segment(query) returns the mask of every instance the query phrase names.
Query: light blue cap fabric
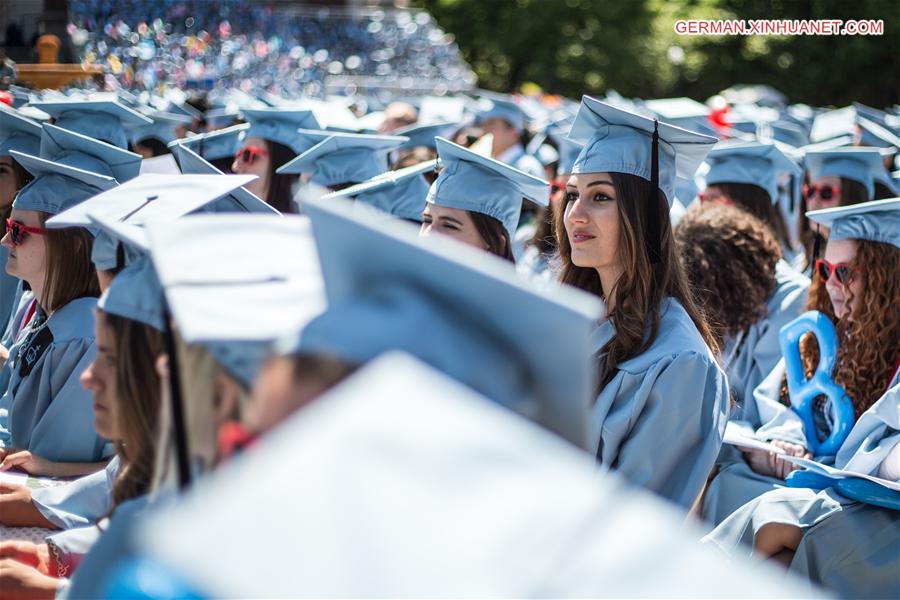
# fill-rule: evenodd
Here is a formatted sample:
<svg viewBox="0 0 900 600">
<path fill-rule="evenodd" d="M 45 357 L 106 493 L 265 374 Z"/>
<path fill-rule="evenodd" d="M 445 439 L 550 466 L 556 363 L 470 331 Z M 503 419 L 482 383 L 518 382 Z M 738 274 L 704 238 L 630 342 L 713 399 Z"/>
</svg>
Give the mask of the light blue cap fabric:
<svg viewBox="0 0 900 600">
<path fill-rule="evenodd" d="M 653 113 L 661 120 L 667 123 L 692 131 L 716 137 L 717 133 L 709 118 L 711 110 L 704 104 L 687 97 L 670 98 L 647 100 L 643 102 L 644 107 Z"/>
<path fill-rule="evenodd" d="M 593 396 L 595 367 L 590 364 L 590 334 L 604 310 L 598 298 L 577 290 L 556 285 L 541 290 L 520 279 L 510 263 L 440 235 L 420 239 L 416 226 L 397 220 L 372 221 L 343 200 L 322 198 L 307 201 L 304 206 L 312 222 L 328 299 L 328 310 L 305 327 L 295 341 L 283 344 L 281 350 L 322 352 L 359 365 L 393 349 L 405 351 L 499 403 L 527 415 L 580 447 L 585 444 L 586 410 Z M 558 360 L 573 367 L 564 373 L 551 366 Z M 554 348 L 554 361 L 546 360 L 546 348 Z"/>
<path fill-rule="evenodd" d="M 208 212 L 242 212 L 276 214 L 280 214 L 278 210 L 270 206 L 264 201 L 241 186 L 220 199 L 205 205 L 204 210 Z M 214 174 L 223 175 L 221 171 L 185 146 L 176 144 L 172 148 L 173 153 L 179 164 L 183 174 Z"/>
<path fill-rule="evenodd" d="M 203 115 L 207 123 L 207 128 L 212 132 L 220 128 L 231 126 L 239 118 L 239 113 L 236 109 L 228 108 L 216 108 L 208 111 Z"/>
<path fill-rule="evenodd" d="M 558 151 L 554 146 L 545 143 L 540 145 L 534 155 L 540 162 L 542 166 L 547 167 L 559 162 L 560 156 Z"/>
<path fill-rule="evenodd" d="M 791 146 L 795 148 L 799 148 L 810 143 L 808 130 L 795 123 L 781 120 L 768 124 L 770 130 L 772 139 Z"/>
<path fill-rule="evenodd" d="M 557 176 L 559 176 L 571 174 L 576 160 L 584 145 L 567 137 L 566 133 L 551 131 L 549 134 L 557 145 L 559 156 L 559 160 L 557 168 Z"/>
<path fill-rule="evenodd" d="M 354 198 L 359 202 L 369 205 L 397 217 L 421 222 L 430 186 L 423 177 L 425 173 L 437 171 L 437 159 L 415 165 L 379 175 L 366 182 L 324 196 L 324 198 Z"/>
<path fill-rule="evenodd" d="M 130 264 L 117 274 L 98 301 L 98 308 L 107 313 L 143 323 L 161 331 L 165 329 L 162 289 L 149 256 L 145 255 Z"/>
<path fill-rule="evenodd" d="M 451 132 L 457 125 L 450 123 L 435 123 L 425 125 L 419 124 L 415 124 L 393 131 L 392 135 L 403 136 L 410 139 L 398 147 L 402 150 L 418 147 L 426 147 L 432 149 L 436 149 L 436 145 L 435 138 L 444 136 Z"/>
<path fill-rule="evenodd" d="M 549 202 L 549 186 L 548 182 L 491 158 L 479 154 L 443 138 L 437 138 L 437 149 L 443 170 L 430 188 L 426 201 L 440 206 L 477 212 L 494 218 L 501 222 L 511 237 L 515 234 L 521 213 L 523 196 L 545 207 Z"/>
<path fill-rule="evenodd" d="M 180 334 L 186 342 L 203 344 L 228 372 L 247 385 L 251 383 L 272 342 L 290 331 L 296 331 L 325 309 L 325 295 L 317 253 L 309 228 L 309 220 L 302 216 L 216 214 L 190 216 L 167 223 L 153 222 L 146 225 L 153 261 Z"/>
<path fill-rule="evenodd" d="M 885 243 L 900 248 L 900 198 L 894 198 L 807 212 L 806 215 L 810 220 L 830 228 L 828 240 L 854 239 Z"/>
<path fill-rule="evenodd" d="M 171 221 L 192 212 L 254 179 L 255 175 L 178 175 L 144 174 L 115 188 L 93 196 L 89 200 L 47 221 L 47 227 L 87 226 L 91 222 L 88 215 L 109 217 L 116 220 L 133 224 L 143 224 L 153 220 Z"/>
<path fill-rule="evenodd" d="M 488 120 L 494 118 L 500 118 L 508 122 L 512 127 L 521 132 L 525 129 L 525 114 L 518 104 L 513 101 L 510 96 L 488 93 L 483 93 L 479 95 L 479 99 L 477 104 L 476 123 L 483 123 Z"/>
<path fill-rule="evenodd" d="M 268 109 L 242 109 L 242 114 L 246 121 L 250 123 L 250 127 L 246 133 L 246 137 L 256 137 L 276 142 L 288 147 L 298 155 L 309 148 L 303 138 L 297 135 L 297 129 L 314 130 L 322 129 L 319 123 L 311 110 L 291 110 L 279 108 L 272 108 Z"/>
<path fill-rule="evenodd" d="M 187 102 L 180 103 L 174 102 L 170 102 L 165 111 L 173 114 L 186 116 L 190 118 L 191 122 L 195 119 L 202 119 L 204 116 L 202 112 Z"/>
<path fill-rule="evenodd" d="M 860 145 L 865 146 L 883 148 L 892 148 L 895 152 L 900 150 L 900 131 L 878 123 L 869 119 L 858 117 L 857 121 L 860 131 Z"/>
<path fill-rule="evenodd" d="M 611 172 L 630 174 L 651 181 L 652 137 L 654 130 L 654 120 L 614 107 L 585 95 L 568 137 L 585 145 L 573 165 L 573 173 L 588 173 Z M 659 187 L 666 197 L 671 208 L 674 197 L 675 176 L 691 178 L 717 139 L 660 122 L 658 126 L 659 146 Z"/>
<path fill-rule="evenodd" d="M 177 129 L 191 125 L 192 120 L 189 116 L 161 111 L 157 111 L 147 115 L 153 122 L 146 125 L 125 127 L 129 142 L 133 145 L 147 139 L 156 139 L 163 143 L 168 144 L 178 138 Z"/>
<path fill-rule="evenodd" d="M 799 177 L 803 172 L 796 163 L 781 152 L 774 144 L 751 143 L 721 144 L 711 150 L 705 159 L 710 168 L 706 176 L 706 184 L 730 183 L 753 184 L 766 190 L 772 203 L 776 203 L 778 199 L 778 176 L 783 172 Z"/>
<path fill-rule="evenodd" d="M 40 156 L 45 159 L 52 160 L 104 175 L 111 175 L 119 184 L 135 178 L 140 172 L 142 159 L 140 155 L 58 126 L 46 124 L 43 127 Z"/>
<path fill-rule="evenodd" d="M 124 127 L 128 125 L 146 125 L 152 122 L 149 118 L 117 102 L 109 100 L 60 100 L 30 103 L 31 105 L 51 115 L 55 120 L 56 125 L 108 143 L 123 148 L 127 148 L 127 139 Z"/>
<path fill-rule="evenodd" d="M 241 145 L 241 133 L 249 129 L 250 125 L 245 123 L 202 134 L 196 135 L 172 141 L 167 145 L 171 149 L 177 145 L 186 147 L 207 160 L 217 160 L 225 158 L 234 158 Z"/>
<path fill-rule="evenodd" d="M 0 107 L 0 156 L 7 156 L 12 149 L 27 154 L 38 155 L 40 151 L 40 140 L 42 132 L 41 125 L 23 116 L 19 115 L 16 111 Z"/>
<path fill-rule="evenodd" d="M 350 182 L 360 183 L 388 170 L 387 153 L 406 142 L 409 138 L 397 136 L 356 134 L 302 130 L 301 134 L 319 138 L 321 141 L 278 169 L 277 173 L 312 173 L 311 182 L 328 187 Z"/>
<path fill-rule="evenodd" d="M 863 184 L 867 191 L 869 200 L 874 197 L 874 182 L 877 177 L 881 181 L 887 179 L 881 154 L 877 148 L 842 148 L 826 151 L 806 152 L 806 166 L 812 180 L 825 176 L 833 176 L 846 178 Z"/>
</svg>

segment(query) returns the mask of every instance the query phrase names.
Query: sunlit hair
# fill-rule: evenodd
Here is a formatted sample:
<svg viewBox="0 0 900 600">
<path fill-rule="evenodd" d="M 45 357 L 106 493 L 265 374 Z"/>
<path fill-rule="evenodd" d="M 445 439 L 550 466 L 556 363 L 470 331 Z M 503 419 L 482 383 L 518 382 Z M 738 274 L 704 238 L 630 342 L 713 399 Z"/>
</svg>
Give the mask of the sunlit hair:
<svg viewBox="0 0 900 600">
<path fill-rule="evenodd" d="M 73 300 L 84 297 L 99 297 L 100 290 L 95 268 L 91 260 L 93 237 L 88 230 L 78 227 L 47 230 L 42 236 L 47 249 L 45 261 L 46 267 L 43 285 L 44 297 L 40 300 L 42 309 L 49 313 L 61 308 Z M 52 215 L 38 211 L 39 221 L 42 227 Z"/>
<path fill-rule="evenodd" d="M 650 191 L 650 183 L 642 178 L 628 174 L 610 173 L 616 193 L 620 228 L 620 236 L 617 252 L 623 271 L 614 289 L 615 309 L 611 315 L 616 334 L 601 351 L 600 384 L 604 385 L 615 372 L 619 364 L 644 352 L 653 344 L 658 333 L 661 317 L 661 304 L 669 296 L 681 303 L 712 352 L 718 355 L 718 346 L 707 325 L 705 317 L 694 301 L 685 273 L 678 256 L 669 217 L 668 203 L 661 191 L 658 195 L 655 209 L 658 213 L 661 237 L 660 243 L 661 261 L 651 265 L 645 241 L 648 217 L 647 199 Z M 605 298 L 598 272 L 593 268 L 577 267 L 571 261 L 571 247 L 564 224 L 565 206 L 561 206 L 556 217 L 556 235 L 561 268 L 560 281 Z"/>
<path fill-rule="evenodd" d="M 192 472 L 196 476 L 212 469 L 218 461 L 218 416 L 219 411 L 217 382 L 221 374 L 234 381 L 237 400 L 234 412 L 230 417 L 239 421 L 243 420 L 244 412 L 250 400 L 250 392 L 243 384 L 233 379 L 203 346 L 194 344 L 185 344 L 176 333 L 176 350 L 181 380 L 181 396 L 183 400 L 184 419 Z M 156 467 L 152 489 L 156 490 L 162 487 L 175 487 L 177 480 L 177 460 L 172 415 L 170 379 L 166 378 L 162 383 L 160 427 L 160 438 L 157 448 Z"/>
<path fill-rule="evenodd" d="M 112 505 L 116 506 L 127 500 L 147 494 L 153 475 L 157 431 L 160 403 L 160 380 L 155 368 L 157 358 L 164 352 L 162 334 L 148 325 L 98 310 L 97 314 L 98 324 L 110 328 L 113 344 L 112 352 L 116 358 L 115 373 L 117 392 L 117 428 L 121 437 L 116 442 L 117 452 L 121 460 L 121 466 L 112 489 Z"/>
<path fill-rule="evenodd" d="M 817 310 L 827 315 L 835 325 L 839 340 L 834 380 L 842 386 L 852 401 L 857 418 L 883 395 L 900 358 L 900 309 L 900 249 L 890 244 L 858 240 L 855 264 L 861 267 L 853 276 L 862 278 L 862 297 L 858 303 L 857 312 L 853 312 L 854 299 L 849 288 L 845 304 L 847 313 L 839 321 L 835 316 L 825 285 L 814 276 L 810 291 L 809 310 Z M 818 364 L 819 356 L 818 347 L 814 335 L 808 334 L 799 343 L 806 377 L 810 377 Z M 786 381 L 782 381 L 781 400 L 790 405 Z"/>
<path fill-rule="evenodd" d="M 697 302 L 703 309 L 719 345 L 747 330 L 768 313 L 766 303 L 776 286 L 775 267 L 781 256 L 781 248 L 770 227 L 751 214 L 735 206 L 695 203 L 689 209 L 675 229 L 675 236 L 681 258 Z"/>
</svg>

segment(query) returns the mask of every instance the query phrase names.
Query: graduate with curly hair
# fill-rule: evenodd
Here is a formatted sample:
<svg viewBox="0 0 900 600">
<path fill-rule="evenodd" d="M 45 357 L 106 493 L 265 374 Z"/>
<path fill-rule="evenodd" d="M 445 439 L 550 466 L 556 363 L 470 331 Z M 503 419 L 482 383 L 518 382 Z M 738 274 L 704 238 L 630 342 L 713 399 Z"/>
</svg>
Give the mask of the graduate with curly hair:
<svg viewBox="0 0 900 600">
<path fill-rule="evenodd" d="M 833 212 L 847 217 L 837 219 L 830 233 L 824 258 L 816 261 L 817 284 L 812 289 L 808 308 L 822 312 L 835 324 L 838 342 L 833 380 L 842 387 L 852 402 L 856 420 L 871 409 L 888 388 L 900 365 L 900 316 L 896 308 L 900 299 L 900 201 L 888 200 L 812 212 L 809 217 L 824 220 Z M 792 400 L 788 391 L 784 361 L 781 361 L 748 400 L 743 415 L 744 424 L 754 428 L 756 439 L 767 440 L 794 456 L 808 456 L 812 435 L 821 441 L 829 436 L 834 426 L 834 413 L 830 403 L 823 395 L 815 399 L 813 417 L 816 431 L 807 431 L 799 416 L 791 408 Z M 742 505 L 770 490 L 784 485 L 784 479 L 796 466 L 765 450 L 747 450 L 741 460 L 723 466 L 711 484 L 704 505 L 704 516 L 719 524 Z M 800 350 L 806 376 L 810 378 L 819 361 L 818 348 L 812 334 L 801 339 Z"/>
</svg>

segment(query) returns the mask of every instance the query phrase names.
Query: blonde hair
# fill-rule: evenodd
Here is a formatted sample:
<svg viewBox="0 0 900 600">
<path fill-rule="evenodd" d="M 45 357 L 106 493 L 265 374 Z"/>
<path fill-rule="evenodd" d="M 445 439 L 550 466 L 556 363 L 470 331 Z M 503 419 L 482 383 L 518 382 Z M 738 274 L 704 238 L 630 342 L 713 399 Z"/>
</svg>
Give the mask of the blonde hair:
<svg viewBox="0 0 900 600">
<path fill-rule="evenodd" d="M 177 333 L 175 343 L 181 382 L 185 428 L 192 475 L 196 476 L 211 470 L 218 461 L 218 429 L 217 406 L 218 398 L 217 381 L 223 376 L 234 381 L 237 395 L 237 400 L 234 418 L 243 420 L 250 398 L 250 391 L 241 383 L 234 380 L 202 345 L 186 344 Z M 153 490 L 177 486 L 177 459 L 172 418 L 171 390 L 168 377 L 164 379 L 161 399 L 160 430 Z"/>
</svg>

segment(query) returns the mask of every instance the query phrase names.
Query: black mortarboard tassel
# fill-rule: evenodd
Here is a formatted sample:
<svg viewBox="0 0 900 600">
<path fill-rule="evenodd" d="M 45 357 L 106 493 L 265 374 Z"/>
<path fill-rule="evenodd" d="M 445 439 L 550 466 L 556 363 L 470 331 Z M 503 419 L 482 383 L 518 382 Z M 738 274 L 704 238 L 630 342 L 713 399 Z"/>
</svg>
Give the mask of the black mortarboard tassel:
<svg viewBox="0 0 900 600">
<path fill-rule="evenodd" d="M 650 190 L 648 200 L 647 234 L 646 245 L 651 264 L 658 264 L 661 260 L 661 231 L 659 197 L 659 145 L 658 120 L 654 120 L 654 131 L 652 136 L 651 157 L 651 171 Z"/>
</svg>

